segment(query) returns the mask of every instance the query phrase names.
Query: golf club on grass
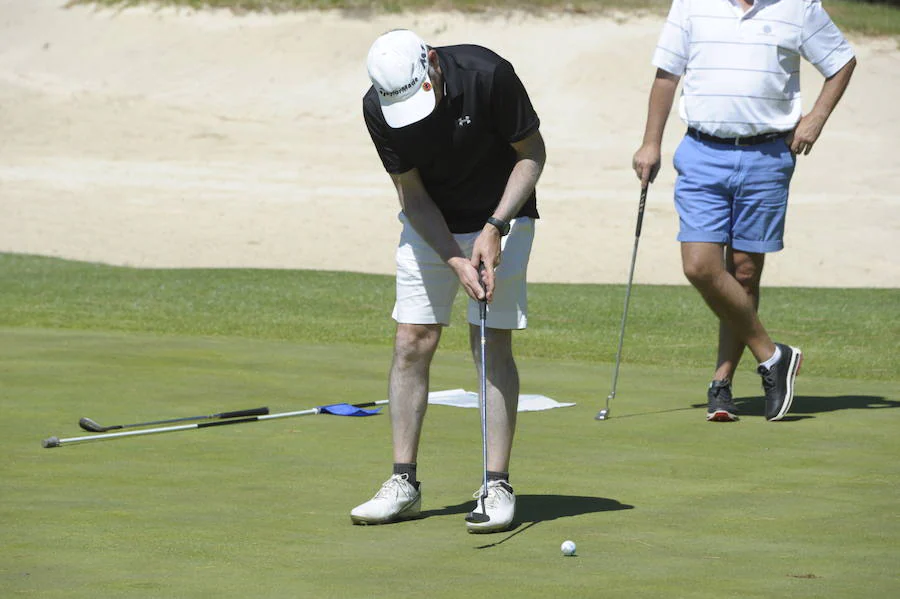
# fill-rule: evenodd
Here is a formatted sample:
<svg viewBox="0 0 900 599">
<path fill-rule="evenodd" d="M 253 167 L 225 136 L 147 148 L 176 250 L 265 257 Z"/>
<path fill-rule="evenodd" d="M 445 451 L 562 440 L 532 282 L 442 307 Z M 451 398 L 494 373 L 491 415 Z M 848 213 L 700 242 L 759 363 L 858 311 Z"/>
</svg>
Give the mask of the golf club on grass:
<svg viewBox="0 0 900 599">
<path fill-rule="evenodd" d="M 466 521 L 474 523 L 485 523 L 491 519 L 486 512 L 485 500 L 487 496 L 487 426 L 486 403 L 486 361 L 485 357 L 486 337 L 486 323 L 487 301 L 486 295 L 484 299 L 479 301 L 480 324 L 480 412 L 482 439 L 483 477 L 483 484 L 480 499 L 482 510 L 479 514 L 477 507 L 465 517 Z"/>
<path fill-rule="evenodd" d="M 259 408 L 226 412 L 208 415 L 186 417 L 130 424 L 103 426 L 90 418 L 84 417 L 79 420 L 79 425 L 83 430 L 91 432 L 108 432 L 106 431 L 128 428 L 133 428 L 180 422 L 200 420 L 229 419 L 270 414 L 267 407 L 261 407 Z"/>
<path fill-rule="evenodd" d="M 640 197 L 635 237 L 624 303 L 624 308 L 621 323 L 613 377 L 611 391 L 606 400 L 605 408 L 601 409 L 595 417 L 596 420 L 605 420 L 609 418 L 609 405 L 611 400 L 615 397 L 617 381 L 623 344 L 626 321 L 639 241 L 640 237 L 648 187 L 642 187 Z"/>
<path fill-rule="evenodd" d="M 66 444 L 96 440 L 105 440 L 131 436 L 154 434 L 250 422 L 289 417 L 324 413 L 338 415 L 370 415 L 378 412 L 376 411 L 360 414 L 358 409 L 372 406 L 386 404 L 389 400 L 378 400 L 380 401 L 353 404 L 337 403 L 304 410 L 224 420 L 195 424 L 180 425 L 120 432 L 66 438 L 50 437 L 42 441 L 42 447 L 47 448 L 57 447 Z"/>
</svg>

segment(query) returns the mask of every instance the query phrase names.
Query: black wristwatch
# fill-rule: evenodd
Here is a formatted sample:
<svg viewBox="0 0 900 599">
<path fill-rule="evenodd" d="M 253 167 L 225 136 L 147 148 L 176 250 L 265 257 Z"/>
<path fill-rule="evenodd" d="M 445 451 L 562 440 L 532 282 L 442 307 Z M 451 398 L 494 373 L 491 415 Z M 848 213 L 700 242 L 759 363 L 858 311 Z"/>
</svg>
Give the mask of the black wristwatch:
<svg viewBox="0 0 900 599">
<path fill-rule="evenodd" d="M 510 223 L 500 219 L 495 218 L 492 216 L 487 219 L 487 223 L 488 223 L 496 227 L 499 231 L 501 236 L 505 236 L 509 233 L 510 229 Z"/>
</svg>

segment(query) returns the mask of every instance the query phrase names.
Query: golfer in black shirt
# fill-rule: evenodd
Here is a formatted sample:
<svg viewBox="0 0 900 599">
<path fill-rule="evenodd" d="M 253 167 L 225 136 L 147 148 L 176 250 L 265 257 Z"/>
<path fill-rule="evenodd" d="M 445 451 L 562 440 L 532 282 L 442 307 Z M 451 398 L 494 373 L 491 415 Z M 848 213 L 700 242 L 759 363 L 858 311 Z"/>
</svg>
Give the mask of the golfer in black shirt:
<svg viewBox="0 0 900 599">
<path fill-rule="evenodd" d="M 401 207 L 402 234 L 397 252 L 397 298 L 392 317 L 398 322 L 389 386 L 393 440 L 393 474 L 371 500 L 351 510 L 351 520 L 358 524 L 377 524 L 417 517 L 421 507 L 421 487 L 416 475 L 417 453 L 427 402 L 430 365 L 460 285 L 469 296 L 468 314 L 472 352 L 478 369 L 480 363 L 479 300 L 487 299 L 486 363 L 488 447 L 487 522 L 466 522 L 469 532 L 493 532 L 508 529 L 514 517 L 515 500 L 508 473 L 517 412 L 519 377 L 512 353 L 511 332 L 527 326 L 526 272 L 537 216 L 535 186 L 544 165 L 545 151 L 537 117 L 526 91 L 510 63 L 488 49 L 473 44 L 432 48 L 410 30 L 393 30 L 377 38 L 368 53 L 367 68 L 373 85 L 362 100 L 365 122 L 383 164 L 395 184 Z"/>
</svg>

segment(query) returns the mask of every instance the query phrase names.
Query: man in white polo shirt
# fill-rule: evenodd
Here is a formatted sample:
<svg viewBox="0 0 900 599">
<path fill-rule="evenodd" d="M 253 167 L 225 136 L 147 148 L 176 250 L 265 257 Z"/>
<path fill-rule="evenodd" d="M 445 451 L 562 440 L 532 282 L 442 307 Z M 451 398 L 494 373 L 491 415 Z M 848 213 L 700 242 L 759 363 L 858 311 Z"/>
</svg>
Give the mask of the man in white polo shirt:
<svg viewBox="0 0 900 599">
<path fill-rule="evenodd" d="M 642 144 L 633 157 L 633 167 L 644 188 L 653 181 L 660 167 L 662 136 L 680 78 L 684 78 L 678 112 L 689 128 L 673 156 L 677 173 L 675 201 L 680 220 L 679 235 L 684 273 L 720 320 L 717 366 L 708 390 L 707 421 L 731 421 L 739 419 L 732 397 L 731 380 L 746 346 L 757 360 L 766 400 L 765 416 L 770 422 L 782 419 L 792 404 L 795 378 L 802 360 L 801 349 L 772 341 L 757 314 L 765 253 L 782 250 L 789 185 L 798 153 L 808 155 L 848 84 L 856 62 L 852 49 L 817 0 L 674 0 L 652 60 L 657 72 L 650 93 L 648 115 Z M 810 112 L 801 113 L 800 58 L 808 60 L 826 79 Z"/>
</svg>

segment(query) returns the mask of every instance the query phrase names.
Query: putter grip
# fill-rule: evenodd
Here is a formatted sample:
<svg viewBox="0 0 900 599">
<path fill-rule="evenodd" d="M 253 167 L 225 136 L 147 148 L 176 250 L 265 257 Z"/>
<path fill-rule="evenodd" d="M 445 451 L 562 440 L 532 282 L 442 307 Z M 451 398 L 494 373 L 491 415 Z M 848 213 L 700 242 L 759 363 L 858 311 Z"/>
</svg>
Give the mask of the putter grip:
<svg viewBox="0 0 900 599">
<path fill-rule="evenodd" d="M 269 414 L 269 409 L 266 407 L 261 407 L 259 408 L 220 413 L 217 417 L 221 418 L 232 418 L 254 416 L 265 415 Z"/>
<path fill-rule="evenodd" d="M 485 320 L 487 312 L 487 299 L 485 294 L 485 299 L 479 301 L 479 316 L 481 320 Z M 480 262 L 478 268 L 479 278 L 479 282 L 486 295 L 486 288 L 482 277 L 485 269 L 485 266 L 483 262 Z"/>
<path fill-rule="evenodd" d="M 636 239 L 640 237 L 642 228 L 642 223 L 644 214 L 647 195 L 648 188 L 644 187 L 641 191 L 639 202 L 638 216 L 637 221 L 635 235 Z"/>
</svg>

